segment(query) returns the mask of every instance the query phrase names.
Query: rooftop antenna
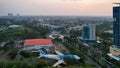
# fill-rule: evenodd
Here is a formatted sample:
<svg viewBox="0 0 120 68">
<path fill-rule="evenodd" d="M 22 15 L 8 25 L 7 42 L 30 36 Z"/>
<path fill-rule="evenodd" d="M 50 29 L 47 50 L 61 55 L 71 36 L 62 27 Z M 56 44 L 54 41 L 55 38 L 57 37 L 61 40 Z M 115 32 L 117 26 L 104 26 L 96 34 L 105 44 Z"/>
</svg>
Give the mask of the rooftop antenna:
<svg viewBox="0 0 120 68">
<path fill-rule="evenodd" d="M 120 3 L 112 3 L 118 5 L 120 6 Z"/>
</svg>

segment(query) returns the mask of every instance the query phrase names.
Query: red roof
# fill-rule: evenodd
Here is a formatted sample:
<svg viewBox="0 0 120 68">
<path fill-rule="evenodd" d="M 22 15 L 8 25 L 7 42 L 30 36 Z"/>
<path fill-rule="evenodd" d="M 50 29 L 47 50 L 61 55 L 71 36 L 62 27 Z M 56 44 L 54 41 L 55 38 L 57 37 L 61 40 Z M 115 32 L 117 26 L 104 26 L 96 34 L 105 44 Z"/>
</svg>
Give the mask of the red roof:
<svg viewBox="0 0 120 68">
<path fill-rule="evenodd" d="M 37 45 L 45 45 L 52 44 L 52 41 L 49 39 L 28 39 L 24 41 L 24 46 Z"/>
</svg>

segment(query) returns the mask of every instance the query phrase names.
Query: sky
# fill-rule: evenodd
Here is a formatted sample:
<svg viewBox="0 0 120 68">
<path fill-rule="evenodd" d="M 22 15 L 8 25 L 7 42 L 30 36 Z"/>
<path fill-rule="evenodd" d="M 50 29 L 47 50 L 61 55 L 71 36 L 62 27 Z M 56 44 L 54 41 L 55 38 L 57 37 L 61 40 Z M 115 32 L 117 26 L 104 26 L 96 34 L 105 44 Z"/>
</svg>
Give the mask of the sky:
<svg viewBox="0 0 120 68">
<path fill-rule="evenodd" d="M 112 9 L 113 5 L 112 3 L 116 2 L 120 2 L 120 0 L 0 0 L 0 16 L 7 15 L 8 13 L 12 13 L 16 14 L 19 13 L 21 15 L 39 15 L 37 16 L 42 15 L 62 15 L 83 16 L 112 16 Z"/>
</svg>

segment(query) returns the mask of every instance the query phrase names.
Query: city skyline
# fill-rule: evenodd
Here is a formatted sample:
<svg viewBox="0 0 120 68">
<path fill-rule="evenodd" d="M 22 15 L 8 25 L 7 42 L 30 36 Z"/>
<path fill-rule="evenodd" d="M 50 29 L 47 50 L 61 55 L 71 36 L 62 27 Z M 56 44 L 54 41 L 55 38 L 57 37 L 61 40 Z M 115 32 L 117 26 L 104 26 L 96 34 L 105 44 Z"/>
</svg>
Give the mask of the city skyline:
<svg viewBox="0 0 120 68">
<path fill-rule="evenodd" d="M 66 15 L 81 16 L 112 16 L 112 8 L 110 8 L 114 5 L 112 3 L 116 2 L 120 2 L 120 1 L 116 0 L 99 0 L 101 1 L 93 0 L 16 0 L 18 1 L 14 0 L 1 0 L 0 3 L 0 16 L 5 15 L 7 15 L 7 13 L 12 13 L 16 14 L 19 13 L 21 15 Z"/>
</svg>

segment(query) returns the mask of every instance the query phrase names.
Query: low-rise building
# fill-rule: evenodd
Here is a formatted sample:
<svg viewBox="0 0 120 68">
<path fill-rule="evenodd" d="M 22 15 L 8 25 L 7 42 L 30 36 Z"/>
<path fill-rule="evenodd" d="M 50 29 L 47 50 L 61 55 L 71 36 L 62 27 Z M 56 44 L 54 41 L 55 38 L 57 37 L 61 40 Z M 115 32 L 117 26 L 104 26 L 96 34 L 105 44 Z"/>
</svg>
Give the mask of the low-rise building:
<svg viewBox="0 0 120 68">
<path fill-rule="evenodd" d="M 54 25 L 48 24 L 39 23 L 35 26 L 39 26 L 50 30 L 60 31 L 64 30 L 63 26 Z"/>
<path fill-rule="evenodd" d="M 24 41 L 24 46 L 23 50 L 33 51 L 34 52 L 38 51 L 39 48 L 44 48 L 48 51 L 50 51 L 50 49 L 49 48 L 53 46 L 53 44 L 51 40 L 49 39 L 28 39 Z"/>
<path fill-rule="evenodd" d="M 108 57 L 109 56 L 118 61 L 120 61 L 120 49 L 113 46 L 110 46 L 110 53 L 108 53 Z"/>
<path fill-rule="evenodd" d="M 8 29 L 9 28 L 14 28 L 12 29 L 23 27 L 20 25 L 9 25 Z"/>
</svg>

